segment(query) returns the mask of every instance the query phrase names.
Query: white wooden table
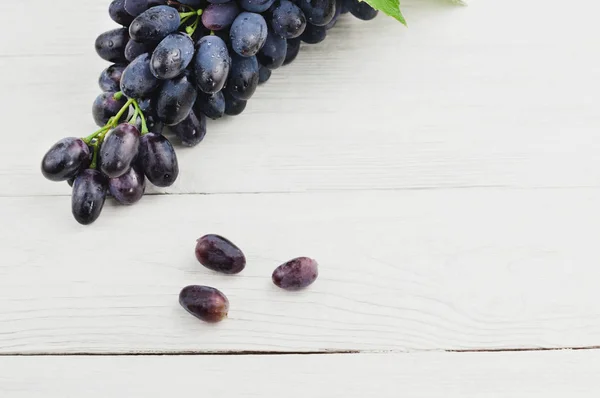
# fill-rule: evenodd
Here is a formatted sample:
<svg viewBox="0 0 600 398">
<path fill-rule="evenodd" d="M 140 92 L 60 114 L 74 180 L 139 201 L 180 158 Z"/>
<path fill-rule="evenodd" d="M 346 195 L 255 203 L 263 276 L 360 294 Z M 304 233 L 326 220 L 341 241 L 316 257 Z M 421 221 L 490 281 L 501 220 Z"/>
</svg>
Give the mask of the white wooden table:
<svg viewBox="0 0 600 398">
<path fill-rule="evenodd" d="M 108 0 L 0 1 L 0 102 L 3 119 L 0 170 L 0 397 L 95 398 L 177 397 L 182 394 L 212 397 L 597 397 L 600 393 L 600 244 L 600 7 L 596 0 L 471 0 L 469 7 L 451 7 L 441 0 L 405 0 L 403 6 L 410 29 L 382 16 L 368 23 L 345 17 L 324 43 L 303 49 L 296 62 L 275 72 L 270 82 L 261 87 L 242 116 L 210 123 L 207 139 L 196 149 L 178 149 L 181 171 L 179 183 L 127 209 L 109 203 L 99 221 L 91 227 L 78 226 L 70 215 L 69 186 L 44 181 L 38 167 L 45 149 L 63 136 L 85 136 L 94 129 L 90 110 L 98 74 L 107 64 L 95 57 L 94 37 L 113 26 L 106 13 Z M 247 254 L 249 265 L 240 277 L 219 276 L 201 267 L 192 256 L 196 237 L 217 232 L 239 244 Z M 230 319 L 212 327 L 195 320 L 178 306 L 177 294 L 184 285 L 199 283 L 221 288 L 231 300 Z M 276 265 L 299 255 L 313 256 L 321 263 L 321 278 L 309 289 L 296 295 L 278 291 L 269 280 Z"/>
</svg>

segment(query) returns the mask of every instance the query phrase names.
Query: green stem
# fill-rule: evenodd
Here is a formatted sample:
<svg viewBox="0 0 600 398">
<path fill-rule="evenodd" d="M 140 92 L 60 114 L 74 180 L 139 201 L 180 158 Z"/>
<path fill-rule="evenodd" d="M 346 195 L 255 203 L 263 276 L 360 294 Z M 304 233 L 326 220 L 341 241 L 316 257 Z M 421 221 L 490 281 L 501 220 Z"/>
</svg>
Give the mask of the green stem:
<svg viewBox="0 0 600 398">
<path fill-rule="evenodd" d="M 191 36 L 192 36 L 198 27 L 200 22 L 200 16 L 202 12 L 202 10 L 199 10 L 199 13 L 194 22 L 191 26 L 186 27 L 186 33 Z"/>
<path fill-rule="evenodd" d="M 130 119 L 129 119 L 128 123 L 131 124 L 135 124 L 136 119 L 139 113 L 138 114 L 138 109 L 140 108 L 135 107 L 136 102 L 135 104 L 134 102 L 134 113 Z"/>
<path fill-rule="evenodd" d="M 145 117 L 137 102 L 134 101 L 133 105 L 137 114 L 139 114 L 141 120 L 142 128 L 141 135 L 145 135 L 145 134 L 149 133 Z"/>
<path fill-rule="evenodd" d="M 194 16 L 192 15 L 197 15 L 197 11 L 189 11 L 191 12 L 179 13 L 181 19 L 185 19 L 183 18 Z"/>
<path fill-rule="evenodd" d="M 120 92 L 116 92 L 113 96 L 114 99 L 116 100 L 120 100 L 123 96 L 124 95 L 123 92 L 119 91 Z"/>
<path fill-rule="evenodd" d="M 85 142 L 85 143 L 89 145 L 92 140 L 99 134 L 105 130 L 109 128 L 106 124 L 105 126 L 98 130 L 93 133 L 87 137 L 81 139 Z"/>
<path fill-rule="evenodd" d="M 193 16 L 189 15 L 181 19 L 180 26 L 182 26 Z"/>
</svg>

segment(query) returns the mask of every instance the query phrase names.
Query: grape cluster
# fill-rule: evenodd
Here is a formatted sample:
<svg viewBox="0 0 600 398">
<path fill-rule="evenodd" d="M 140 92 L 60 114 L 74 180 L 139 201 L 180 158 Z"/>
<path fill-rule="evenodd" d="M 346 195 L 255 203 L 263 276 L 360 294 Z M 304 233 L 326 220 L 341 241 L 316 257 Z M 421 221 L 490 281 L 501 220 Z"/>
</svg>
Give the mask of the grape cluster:
<svg viewBox="0 0 600 398">
<path fill-rule="evenodd" d="M 146 180 L 155 186 L 168 187 L 178 178 L 179 169 L 175 150 L 166 135 L 172 134 L 183 146 L 191 147 L 201 143 L 206 133 L 206 120 L 241 114 L 260 83 L 267 82 L 273 70 L 291 62 L 298 56 L 301 42 L 312 44 L 322 41 L 341 15 L 348 12 L 363 20 L 373 19 L 378 12 L 360 0 L 115 0 L 109 5 L 109 16 L 122 27 L 99 34 L 95 44 L 98 56 L 113 64 L 100 73 L 99 84 L 102 92 L 93 103 L 92 113 L 99 130 L 84 138 L 70 137 L 57 142 L 44 156 L 41 168 L 44 176 L 53 181 L 68 181 L 72 188 L 72 213 L 78 222 L 85 225 L 93 223 L 101 213 L 106 198 L 109 194 L 119 203 L 129 205 L 141 200 L 146 188 Z"/>
</svg>

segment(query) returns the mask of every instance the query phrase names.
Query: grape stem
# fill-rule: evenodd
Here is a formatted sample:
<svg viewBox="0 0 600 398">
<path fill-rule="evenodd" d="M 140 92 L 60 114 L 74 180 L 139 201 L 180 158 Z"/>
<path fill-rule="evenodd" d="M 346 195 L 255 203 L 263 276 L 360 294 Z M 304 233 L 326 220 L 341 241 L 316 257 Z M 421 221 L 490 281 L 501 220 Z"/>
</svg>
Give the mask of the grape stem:
<svg viewBox="0 0 600 398">
<path fill-rule="evenodd" d="M 144 115 L 137 102 L 138 101 L 133 101 L 133 105 L 135 109 L 135 114 L 139 115 L 141 122 L 142 128 L 141 135 L 145 135 L 145 134 L 149 133 L 148 127 L 147 126 L 146 119 Z"/>
<path fill-rule="evenodd" d="M 88 145 L 93 142 L 92 146 L 93 148 L 93 156 L 90 168 L 94 170 L 97 166 L 97 160 L 99 148 L 103 141 L 107 133 L 118 125 L 119 121 L 132 104 L 136 109 L 136 113 L 138 113 L 142 119 L 142 126 L 145 127 L 145 120 L 137 102 L 133 99 L 129 99 L 116 115 L 110 118 L 106 124 L 100 129 L 88 136 L 81 139 Z M 114 99 L 120 99 L 123 95 L 122 91 L 114 94 Z"/>
</svg>

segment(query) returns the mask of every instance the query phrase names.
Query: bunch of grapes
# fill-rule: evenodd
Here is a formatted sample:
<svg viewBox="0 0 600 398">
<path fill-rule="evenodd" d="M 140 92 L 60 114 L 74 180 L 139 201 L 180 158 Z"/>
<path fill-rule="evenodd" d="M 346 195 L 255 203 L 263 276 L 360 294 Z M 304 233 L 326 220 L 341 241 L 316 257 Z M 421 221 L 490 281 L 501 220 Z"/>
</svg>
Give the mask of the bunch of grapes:
<svg viewBox="0 0 600 398">
<path fill-rule="evenodd" d="M 72 187 L 72 213 L 78 222 L 85 225 L 93 223 L 99 216 L 109 193 L 120 204 L 131 205 L 141 200 L 146 188 L 146 180 L 157 187 L 169 187 L 177 179 L 179 171 L 175 150 L 166 135 L 172 134 L 182 145 L 191 147 L 201 143 L 206 133 L 206 118 L 217 119 L 242 113 L 259 84 L 268 80 L 273 70 L 291 62 L 298 56 L 301 42 L 313 44 L 323 41 L 341 14 L 349 12 L 363 20 L 373 19 L 378 12 L 360 0 L 113 0 L 109 7 L 109 16 L 122 27 L 100 34 L 95 43 L 96 51 L 101 58 L 113 64 L 101 73 L 99 84 L 103 92 L 95 99 L 92 110 L 94 119 L 100 129 L 84 138 L 73 137 L 62 139 L 47 152 L 42 161 L 42 174 L 51 181 L 67 181 Z"/>
</svg>

